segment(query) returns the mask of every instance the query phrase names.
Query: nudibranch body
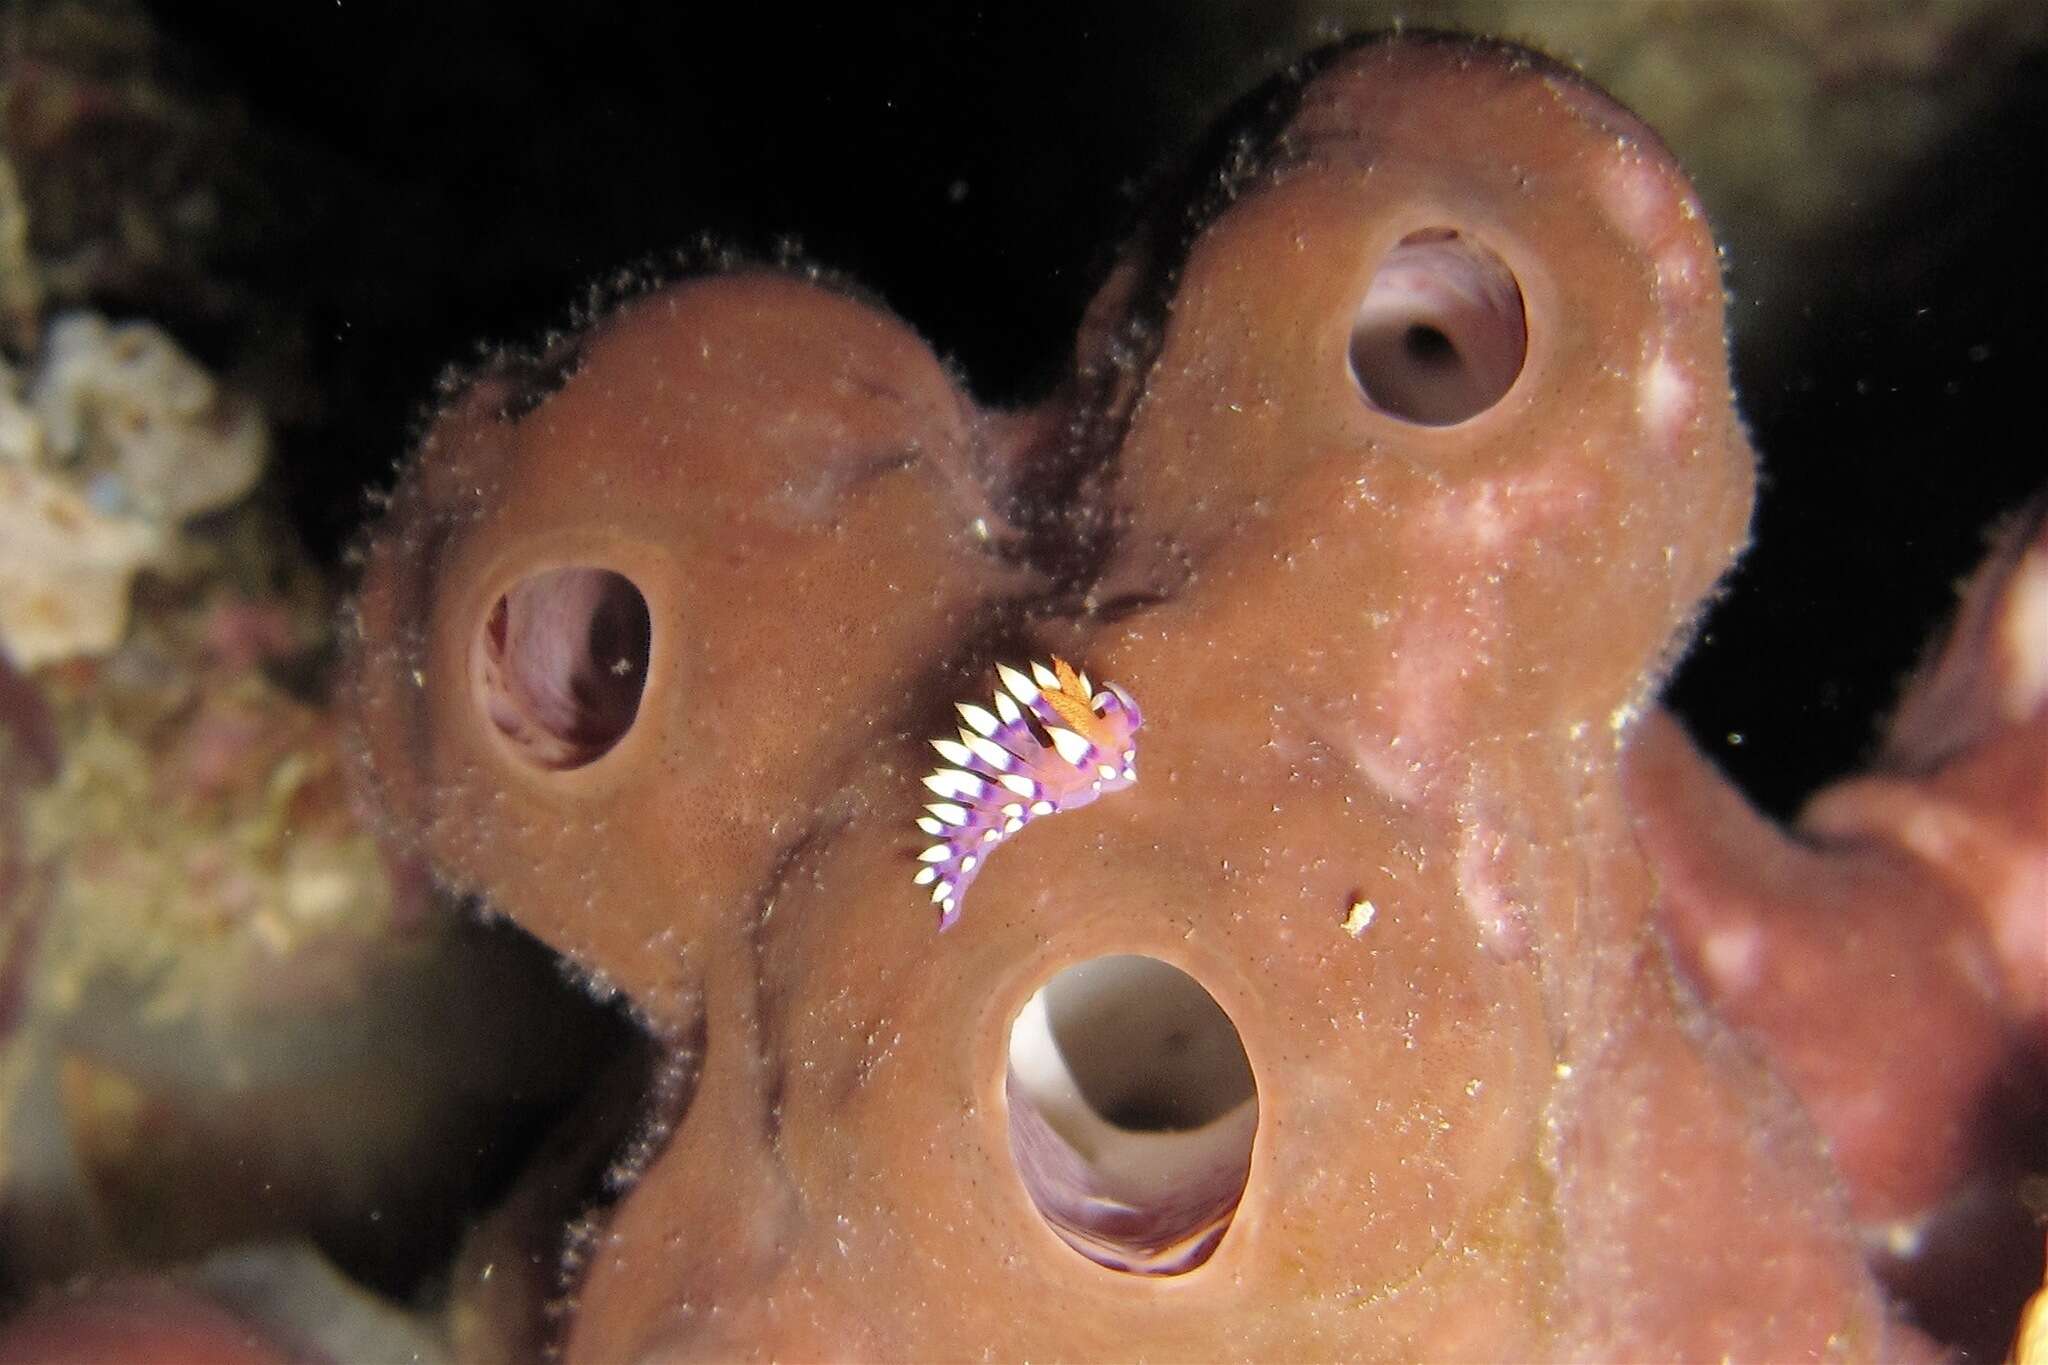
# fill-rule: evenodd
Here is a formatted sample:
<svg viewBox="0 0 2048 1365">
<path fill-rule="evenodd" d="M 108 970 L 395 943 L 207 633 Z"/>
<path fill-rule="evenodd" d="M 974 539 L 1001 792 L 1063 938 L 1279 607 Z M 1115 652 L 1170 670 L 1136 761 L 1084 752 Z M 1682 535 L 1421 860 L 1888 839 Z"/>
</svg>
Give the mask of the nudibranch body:
<svg viewBox="0 0 2048 1365">
<path fill-rule="evenodd" d="M 967 888 L 996 847 L 1037 817 L 1077 808 L 1135 783 L 1135 737 L 1143 718 L 1131 695 L 1112 681 L 1099 691 L 1056 655 L 1050 668 L 1033 662 L 1030 676 L 1005 664 L 997 666 L 1001 684 L 994 694 L 994 711 L 968 702 L 956 705 L 963 723 L 957 738 L 930 741 L 946 763 L 922 781 L 941 800 L 928 804 L 916 825 L 939 841 L 922 850 L 915 884 L 931 886 L 931 901 L 940 907 L 942 931 L 956 922 Z"/>
</svg>

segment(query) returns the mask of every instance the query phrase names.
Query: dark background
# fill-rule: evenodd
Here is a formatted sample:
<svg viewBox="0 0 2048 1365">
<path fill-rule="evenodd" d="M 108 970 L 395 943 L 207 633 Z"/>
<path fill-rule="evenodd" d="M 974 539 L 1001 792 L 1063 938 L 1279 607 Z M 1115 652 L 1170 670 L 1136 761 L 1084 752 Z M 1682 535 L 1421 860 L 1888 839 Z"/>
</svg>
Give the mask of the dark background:
<svg viewBox="0 0 2048 1365">
<path fill-rule="evenodd" d="M 440 371 L 487 341 L 531 342 L 603 275 L 701 237 L 767 255 L 787 243 L 872 287 L 962 367 L 982 401 L 1024 402 L 1057 375 L 1078 313 L 1145 180 L 1217 110 L 1289 55 L 1235 8 L 1186 5 L 843 7 L 834 14 L 670 5 L 154 0 L 151 16 L 188 53 L 191 80 L 234 95 L 251 111 L 255 220 L 231 269 L 287 308 L 307 383 L 282 414 L 281 494 L 317 557 L 334 564 L 363 517 L 362 490 L 385 484 Z M 1856 211 L 1852 227 L 1784 308 L 1745 295 L 1745 261 L 1731 261 L 1738 388 L 1766 464 L 1756 542 L 1670 692 L 1696 734 L 1764 806 L 1783 814 L 1817 783 L 1869 756 L 1876 723 L 1982 550 L 1984 530 L 2045 483 L 2040 421 L 2048 256 L 2019 197 L 2048 171 L 2048 71 L 2037 53 L 1988 111 Z M 193 344 L 217 358 L 244 344 L 223 325 Z"/>
</svg>

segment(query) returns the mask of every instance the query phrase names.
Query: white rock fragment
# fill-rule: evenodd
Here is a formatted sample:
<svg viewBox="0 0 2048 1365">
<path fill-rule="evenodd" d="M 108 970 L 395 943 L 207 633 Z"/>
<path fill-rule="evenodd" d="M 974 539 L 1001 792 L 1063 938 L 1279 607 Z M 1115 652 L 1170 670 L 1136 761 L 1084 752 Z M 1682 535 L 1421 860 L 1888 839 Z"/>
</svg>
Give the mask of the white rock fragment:
<svg viewBox="0 0 2048 1365">
<path fill-rule="evenodd" d="M 29 668 L 71 657 L 107 653 L 119 644 L 126 630 L 130 584 L 137 570 L 162 555 L 166 542 L 162 529 L 139 519 L 105 517 L 57 478 L 14 462 L 0 461 L 0 646 L 17 666 Z"/>
<path fill-rule="evenodd" d="M 1361 936 L 1373 921 L 1377 913 L 1377 907 L 1369 900 L 1360 898 L 1352 903 L 1342 924 L 1343 931 L 1355 938 Z"/>
<path fill-rule="evenodd" d="M 90 313 L 70 313 L 52 323 L 33 374 L 23 377 L 0 365 L 0 647 L 17 666 L 30 668 L 74 657 L 104 654 L 118 646 L 126 631 L 131 584 L 137 571 L 172 559 L 182 522 L 242 499 L 260 476 L 268 451 L 268 430 L 255 406 L 229 395 L 161 330 L 141 321 L 115 325 Z"/>
<path fill-rule="evenodd" d="M 2002 629 L 2007 656 L 2001 698 L 2003 718 L 2014 725 L 2023 723 L 2048 700 L 2048 552 L 2038 546 L 2024 558 L 2010 585 Z"/>
<path fill-rule="evenodd" d="M 78 472 L 110 513 L 133 513 L 158 522 L 179 522 L 235 503 L 253 487 L 267 457 L 268 431 L 255 405 L 229 395 L 163 331 L 143 321 L 114 325 L 90 313 L 69 313 L 54 321 L 47 334 L 40 371 L 28 395 L 43 428 L 47 462 Z"/>
</svg>

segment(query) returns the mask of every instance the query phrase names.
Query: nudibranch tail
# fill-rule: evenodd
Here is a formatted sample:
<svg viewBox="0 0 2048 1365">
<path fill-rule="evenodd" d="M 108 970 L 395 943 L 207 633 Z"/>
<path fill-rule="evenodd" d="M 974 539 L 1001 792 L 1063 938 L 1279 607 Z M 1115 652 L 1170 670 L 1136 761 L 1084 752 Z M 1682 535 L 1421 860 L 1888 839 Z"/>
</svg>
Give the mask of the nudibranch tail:
<svg viewBox="0 0 2048 1365">
<path fill-rule="evenodd" d="M 1054 656 L 1050 667 L 1033 662 L 1028 673 L 999 664 L 1000 686 L 993 695 L 993 710 L 964 701 L 955 707 L 963 723 L 957 737 L 930 741 L 945 763 L 922 781 L 938 800 L 928 804 L 916 825 L 935 841 L 918 855 L 922 864 L 913 881 L 931 888 L 931 901 L 940 908 L 942 930 L 956 922 L 967 888 L 995 848 L 1037 817 L 1079 807 L 1135 783 L 1135 737 L 1143 718 L 1131 695 L 1112 681 L 1099 691 L 1063 660 Z"/>
</svg>

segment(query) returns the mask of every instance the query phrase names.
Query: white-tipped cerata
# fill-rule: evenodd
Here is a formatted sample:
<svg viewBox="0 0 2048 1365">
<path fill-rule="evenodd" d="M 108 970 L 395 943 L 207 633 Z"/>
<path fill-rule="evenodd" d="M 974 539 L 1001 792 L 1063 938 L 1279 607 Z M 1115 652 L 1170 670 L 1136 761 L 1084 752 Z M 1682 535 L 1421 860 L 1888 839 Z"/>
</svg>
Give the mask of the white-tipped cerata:
<svg viewBox="0 0 2048 1365">
<path fill-rule="evenodd" d="M 998 773 L 1008 770 L 1014 761 L 1014 756 L 998 745 L 977 735 L 966 745 L 973 755 Z"/>
<path fill-rule="evenodd" d="M 969 773 L 953 769 L 940 769 L 923 779 L 923 785 L 936 794 L 942 797 L 968 796 L 977 795 L 984 784 Z"/>
<path fill-rule="evenodd" d="M 1047 732 L 1060 756 L 1069 763 L 1078 767 L 1083 764 L 1091 748 L 1088 742 L 1079 735 L 1062 727 L 1049 726 Z"/>
<path fill-rule="evenodd" d="M 1028 707 L 1038 699 L 1039 687 L 1018 670 L 1006 664 L 998 664 L 997 669 L 999 678 L 1003 686 L 1016 701 Z M 1040 669 L 1039 665 L 1034 665 L 1035 670 Z"/>
</svg>

